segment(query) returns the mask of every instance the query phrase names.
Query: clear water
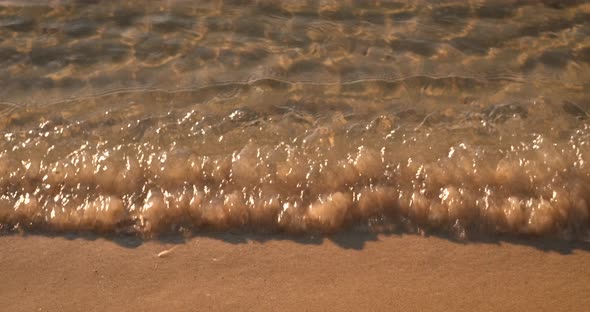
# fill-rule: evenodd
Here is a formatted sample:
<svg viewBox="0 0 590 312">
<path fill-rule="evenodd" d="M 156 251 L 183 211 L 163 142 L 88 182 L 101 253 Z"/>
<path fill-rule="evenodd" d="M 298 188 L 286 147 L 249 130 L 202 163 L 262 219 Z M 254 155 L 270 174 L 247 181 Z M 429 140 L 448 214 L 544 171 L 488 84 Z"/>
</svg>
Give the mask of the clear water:
<svg viewBox="0 0 590 312">
<path fill-rule="evenodd" d="M 590 209 L 590 125 L 590 1 L 305 1 L 0 1 L 0 229 L 9 230 L 128 232 L 149 236 L 156 233 L 245 228 L 253 231 L 330 232 L 359 226 L 373 230 L 442 231 L 464 236 L 474 232 L 587 237 Z"/>
</svg>

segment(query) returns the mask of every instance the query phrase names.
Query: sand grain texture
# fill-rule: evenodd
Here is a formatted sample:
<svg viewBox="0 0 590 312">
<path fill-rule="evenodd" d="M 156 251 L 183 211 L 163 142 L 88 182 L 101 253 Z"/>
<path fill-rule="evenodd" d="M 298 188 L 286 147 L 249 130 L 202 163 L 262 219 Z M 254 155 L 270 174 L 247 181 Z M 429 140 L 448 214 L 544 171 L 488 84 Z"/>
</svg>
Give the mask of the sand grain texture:
<svg viewBox="0 0 590 312">
<path fill-rule="evenodd" d="M 587 246 L 553 242 L 511 243 L 472 243 L 462 244 L 439 238 L 408 235 L 373 237 L 367 234 L 347 233 L 326 239 L 272 237 L 223 234 L 193 238 L 181 243 L 158 241 L 141 242 L 117 240 L 30 236 L 0 236 L 0 278 L 0 299 L 3 311 L 312 311 L 402 310 L 407 311 L 582 311 L 589 306 L 590 255 Z M 157 257 L 160 252 L 172 249 L 163 257 Z"/>
</svg>

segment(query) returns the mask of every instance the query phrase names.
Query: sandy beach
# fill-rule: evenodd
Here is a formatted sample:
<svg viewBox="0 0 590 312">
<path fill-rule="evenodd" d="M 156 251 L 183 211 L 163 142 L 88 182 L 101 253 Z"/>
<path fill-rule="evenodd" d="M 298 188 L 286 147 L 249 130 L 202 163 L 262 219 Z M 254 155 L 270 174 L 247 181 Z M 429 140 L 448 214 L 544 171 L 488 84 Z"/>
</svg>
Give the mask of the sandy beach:
<svg viewBox="0 0 590 312">
<path fill-rule="evenodd" d="M 183 240 L 165 239 L 146 242 L 129 238 L 110 239 L 85 237 L 0 236 L 0 277 L 0 299 L 3 311 L 166 311 L 355 311 L 361 310 L 392 311 L 584 311 L 590 304 L 590 255 L 587 245 L 562 242 L 540 241 L 482 242 L 460 243 L 441 238 L 411 235 L 393 236 L 352 233 L 346 233 L 328 238 L 300 238 L 258 235 L 216 234 Z"/>
<path fill-rule="evenodd" d="M 156 1 L 0 0 L 0 312 L 46 311 L 590 311 L 590 1 L 522 0 L 375 0 L 371 1 L 265 0 Z"/>
</svg>

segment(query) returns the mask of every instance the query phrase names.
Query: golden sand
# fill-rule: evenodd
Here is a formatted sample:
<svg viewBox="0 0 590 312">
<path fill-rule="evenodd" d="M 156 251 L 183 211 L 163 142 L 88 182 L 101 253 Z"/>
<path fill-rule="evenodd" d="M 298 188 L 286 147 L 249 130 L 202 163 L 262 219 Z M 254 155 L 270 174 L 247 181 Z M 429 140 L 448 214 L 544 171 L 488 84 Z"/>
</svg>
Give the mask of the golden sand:
<svg viewBox="0 0 590 312">
<path fill-rule="evenodd" d="M 315 238 L 233 234 L 217 234 L 193 238 L 183 242 L 166 240 L 142 242 L 132 239 L 74 238 L 35 236 L 1 236 L 0 271 L 0 296 L 3 310 L 10 311 L 153 311 L 324 311 L 328 310 L 347 311 L 369 310 L 374 311 L 513 311 L 517 310 L 554 311 L 585 311 L 589 305 L 590 256 L 587 244 L 573 244 L 551 241 L 510 241 L 456 243 L 442 238 L 408 235 L 394 236 L 345 233 L 326 239 Z"/>
</svg>

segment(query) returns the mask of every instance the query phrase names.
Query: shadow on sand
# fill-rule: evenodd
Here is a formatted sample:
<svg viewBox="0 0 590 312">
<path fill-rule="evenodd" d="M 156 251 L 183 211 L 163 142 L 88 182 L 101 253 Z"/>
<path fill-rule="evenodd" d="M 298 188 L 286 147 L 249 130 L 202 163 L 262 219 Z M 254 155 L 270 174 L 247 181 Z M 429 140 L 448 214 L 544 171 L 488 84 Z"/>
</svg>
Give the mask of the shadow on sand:
<svg viewBox="0 0 590 312">
<path fill-rule="evenodd" d="M 125 248 L 136 248 L 149 241 L 165 244 L 183 244 L 192 239 L 201 238 L 217 239 L 230 244 L 244 244 L 250 242 L 265 243 L 271 241 L 289 241 L 305 245 L 322 245 L 327 239 L 343 249 L 362 250 L 368 242 L 377 242 L 386 237 L 393 236 L 400 237 L 419 234 L 397 231 L 382 232 L 378 233 L 356 230 L 346 230 L 330 235 L 315 234 L 257 233 L 249 231 L 231 230 L 222 232 L 215 231 L 195 233 L 191 235 L 169 234 L 151 238 L 144 238 L 136 235 L 114 234 L 101 235 L 94 233 L 52 233 L 40 232 L 6 233 L 0 235 L 42 236 L 56 238 L 63 238 L 71 240 L 81 239 L 91 241 L 99 239 L 105 239 Z M 447 240 L 457 244 L 465 245 L 476 244 L 488 244 L 492 245 L 511 244 L 531 247 L 546 252 L 554 252 L 565 255 L 570 254 L 577 250 L 590 252 L 590 241 L 574 240 L 568 240 L 552 237 L 515 236 L 483 234 L 476 236 L 472 236 L 467 239 L 458 239 L 447 234 L 432 233 L 422 236 L 429 236 Z"/>
</svg>

